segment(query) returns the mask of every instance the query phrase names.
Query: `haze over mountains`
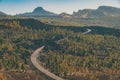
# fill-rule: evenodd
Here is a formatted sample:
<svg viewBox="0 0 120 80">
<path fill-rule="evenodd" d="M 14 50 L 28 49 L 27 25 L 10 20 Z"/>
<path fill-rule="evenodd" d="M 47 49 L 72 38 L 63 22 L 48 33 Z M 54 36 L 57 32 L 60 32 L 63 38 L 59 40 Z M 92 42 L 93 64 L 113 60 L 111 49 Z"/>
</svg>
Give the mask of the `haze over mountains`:
<svg viewBox="0 0 120 80">
<path fill-rule="evenodd" d="M 38 16 L 56 16 L 69 17 L 73 17 L 88 18 L 96 18 L 110 16 L 120 16 L 120 8 L 113 7 L 109 6 L 99 6 L 101 7 L 97 7 L 99 8 L 95 10 L 93 9 L 86 9 L 80 10 L 77 12 L 73 12 L 73 14 L 72 15 L 65 13 L 63 13 L 59 14 L 59 15 L 52 12 L 47 11 L 41 7 L 38 7 L 33 10 L 33 12 L 24 13 L 22 14 L 18 14 L 18 16 L 33 16 L 31 17 Z"/>
<path fill-rule="evenodd" d="M 96 18 L 110 16 L 108 17 L 112 16 L 110 17 L 116 16 L 114 17 L 119 16 L 120 16 L 120 8 L 113 7 L 109 6 L 102 6 L 98 7 L 98 9 L 88 9 L 78 10 L 77 12 L 73 12 L 73 14 L 69 15 L 71 14 L 64 13 L 58 14 L 48 11 L 41 7 L 38 7 L 33 10 L 33 12 L 28 12 L 20 14 L 14 15 L 17 16 L 22 16 L 25 17 L 23 16 L 27 17 L 25 16 L 30 17 L 38 17 L 45 16 L 43 17 L 47 16 L 45 17 L 54 16 L 66 17 L 70 17 L 85 18 Z M 2 12 L 0 12 L 0 16 L 6 16 L 6 14 Z"/>
<path fill-rule="evenodd" d="M 120 16 L 120 8 L 118 8 L 107 6 L 99 6 L 101 7 L 97 7 L 99 8 L 95 10 L 93 9 L 89 9 L 79 10 L 78 12 L 74 12 L 73 15 L 73 16 L 85 18 L 96 18 L 97 16 L 97 18 L 101 17 L 112 16 Z"/>
</svg>

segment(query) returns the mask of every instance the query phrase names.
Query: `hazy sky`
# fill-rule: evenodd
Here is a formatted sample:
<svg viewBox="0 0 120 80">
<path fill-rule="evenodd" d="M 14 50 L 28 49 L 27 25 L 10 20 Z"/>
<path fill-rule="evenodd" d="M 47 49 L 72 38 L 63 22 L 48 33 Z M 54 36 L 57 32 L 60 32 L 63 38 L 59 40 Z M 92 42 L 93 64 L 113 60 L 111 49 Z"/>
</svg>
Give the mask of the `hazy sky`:
<svg viewBox="0 0 120 80">
<path fill-rule="evenodd" d="M 80 9 L 89 8 L 96 9 L 98 6 L 103 5 L 110 6 L 119 7 L 120 9 L 120 0 L 0 0 L 0 11 L 2 11 L 8 14 L 16 14 L 20 13 L 33 11 L 33 9 L 39 6 L 43 7 L 44 8 L 49 11 L 56 12 L 54 13 L 59 13 L 63 12 L 72 13 L 74 11 L 78 11 Z"/>
</svg>

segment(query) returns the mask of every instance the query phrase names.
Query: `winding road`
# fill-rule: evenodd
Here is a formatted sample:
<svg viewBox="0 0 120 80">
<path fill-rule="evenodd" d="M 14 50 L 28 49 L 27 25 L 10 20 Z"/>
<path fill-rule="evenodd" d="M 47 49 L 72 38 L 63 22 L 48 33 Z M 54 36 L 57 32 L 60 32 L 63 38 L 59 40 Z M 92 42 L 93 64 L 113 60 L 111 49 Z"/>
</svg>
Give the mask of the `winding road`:
<svg viewBox="0 0 120 80">
<path fill-rule="evenodd" d="M 46 75 L 50 77 L 55 80 L 65 80 L 60 77 L 50 72 L 41 65 L 40 62 L 37 61 L 37 59 L 41 52 L 44 47 L 43 45 L 42 47 L 41 47 L 34 51 L 32 55 L 31 56 L 31 61 L 34 66 L 40 71 Z M 82 34 L 87 34 L 92 31 L 91 29 L 87 29 L 87 31 Z"/>
<path fill-rule="evenodd" d="M 83 34 L 87 34 L 91 32 L 92 30 L 91 29 L 87 29 L 87 31 L 83 32 Z"/>
<path fill-rule="evenodd" d="M 31 56 L 31 61 L 34 66 L 40 71 L 51 78 L 55 80 L 65 80 L 56 75 L 50 72 L 41 65 L 40 62 L 37 61 L 37 59 L 40 54 L 40 53 L 44 47 L 43 45 L 42 47 L 41 47 L 34 51 L 32 55 Z"/>
</svg>

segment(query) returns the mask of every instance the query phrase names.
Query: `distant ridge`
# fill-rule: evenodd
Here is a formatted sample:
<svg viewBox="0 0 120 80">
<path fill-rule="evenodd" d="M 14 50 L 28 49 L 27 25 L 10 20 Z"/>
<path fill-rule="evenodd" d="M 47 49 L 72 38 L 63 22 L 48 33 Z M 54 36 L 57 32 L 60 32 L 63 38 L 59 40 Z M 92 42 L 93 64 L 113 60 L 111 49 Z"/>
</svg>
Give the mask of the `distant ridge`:
<svg viewBox="0 0 120 80">
<path fill-rule="evenodd" d="M 96 18 L 110 16 L 120 16 L 120 8 L 113 7 L 109 6 L 99 6 L 101 7 L 97 7 L 99 8 L 95 10 L 93 9 L 86 9 L 80 10 L 77 12 L 73 12 L 72 16 L 76 17 L 87 18 Z"/>
<path fill-rule="evenodd" d="M 67 18 L 71 17 L 71 15 L 67 13 L 64 12 L 58 15 L 61 17 L 65 17 Z"/>
<path fill-rule="evenodd" d="M 0 11 L 0 17 L 6 17 L 7 15 L 8 14 L 4 14 L 6 13 Z"/>
<path fill-rule="evenodd" d="M 47 16 L 56 16 L 57 14 L 47 11 L 41 7 L 38 7 L 34 9 L 33 12 L 31 12 L 20 14 L 15 15 L 18 16 L 28 16 L 29 18 L 29 16 L 32 17 Z"/>
<path fill-rule="evenodd" d="M 59 15 L 52 12 L 46 10 L 42 7 L 38 7 L 33 10 L 32 12 L 28 12 L 19 14 L 14 15 L 16 16 L 25 17 L 52 17 L 50 16 L 54 17 L 58 16 L 56 17 L 72 18 L 75 18 L 73 17 L 78 18 L 94 18 L 109 17 L 116 17 L 120 16 L 120 8 L 113 7 L 109 6 L 100 6 L 96 9 L 88 9 L 78 10 L 77 12 L 73 12 L 73 14 L 68 14 L 64 12 L 60 14 Z M 7 16 L 8 16 L 8 15 L 0 11 L 0 17 Z"/>
</svg>

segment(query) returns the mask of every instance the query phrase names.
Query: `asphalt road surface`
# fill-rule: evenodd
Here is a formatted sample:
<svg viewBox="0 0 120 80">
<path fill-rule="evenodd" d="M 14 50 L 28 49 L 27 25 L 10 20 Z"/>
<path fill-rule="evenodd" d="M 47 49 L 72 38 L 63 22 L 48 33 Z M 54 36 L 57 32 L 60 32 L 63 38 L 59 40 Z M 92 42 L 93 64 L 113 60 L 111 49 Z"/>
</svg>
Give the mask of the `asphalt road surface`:
<svg viewBox="0 0 120 80">
<path fill-rule="evenodd" d="M 86 31 L 82 34 L 87 34 L 91 32 L 92 30 L 91 29 L 87 29 L 87 31 Z"/>
<path fill-rule="evenodd" d="M 40 71 L 46 75 L 50 77 L 55 80 L 65 80 L 60 77 L 50 72 L 42 66 L 41 66 L 40 62 L 37 61 L 37 59 L 40 54 L 40 53 L 44 47 L 43 45 L 42 47 L 41 47 L 36 50 L 35 50 L 31 56 L 31 61 L 34 66 Z"/>
</svg>

